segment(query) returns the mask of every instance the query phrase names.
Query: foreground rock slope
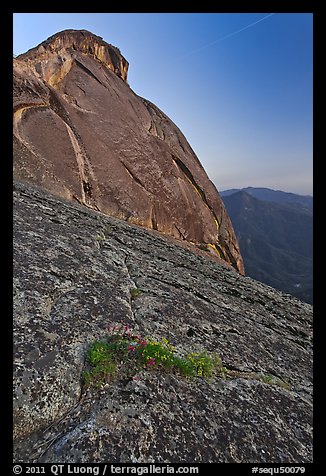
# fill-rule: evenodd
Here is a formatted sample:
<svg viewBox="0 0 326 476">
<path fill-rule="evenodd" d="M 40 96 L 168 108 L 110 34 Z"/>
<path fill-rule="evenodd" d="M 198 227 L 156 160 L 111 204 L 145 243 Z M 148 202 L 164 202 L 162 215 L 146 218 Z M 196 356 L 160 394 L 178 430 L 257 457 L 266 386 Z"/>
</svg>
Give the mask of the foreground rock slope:
<svg viewBox="0 0 326 476">
<path fill-rule="evenodd" d="M 66 30 L 51 37 L 40 45 L 14 59 L 14 116 L 13 121 L 14 143 L 14 174 L 16 178 L 38 185 L 55 194 L 81 203 L 89 207 L 145 227 L 154 229 L 179 239 L 205 246 L 219 259 L 227 262 L 241 273 L 244 272 L 242 259 L 232 225 L 219 195 L 184 136 L 172 121 L 153 103 L 136 95 L 127 84 L 128 63 L 117 48 L 107 43 L 101 38 L 85 30 Z"/>
<path fill-rule="evenodd" d="M 312 307 L 202 256 L 197 255 L 158 233 L 104 215 L 22 183 L 16 183 L 14 191 L 14 363 L 15 369 L 14 382 L 15 461 L 32 462 L 269 462 L 299 463 L 312 461 L 312 356 L 311 345 Z M 158 338 L 165 337 L 181 352 L 204 349 L 219 353 L 225 366 L 230 370 L 227 378 L 200 379 L 188 380 L 178 375 L 157 370 L 139 372 L 136 380 L 119 374 L 104 388 L 92 391 L 83 389 L 81 376 L 88 344 L 107 335 L 107 327 L 116 323 L 126 324 L 141 334 Z M 141 289 L 141 293 L 133 299 L 131 293 L 132 288 Z"/>
</svg>

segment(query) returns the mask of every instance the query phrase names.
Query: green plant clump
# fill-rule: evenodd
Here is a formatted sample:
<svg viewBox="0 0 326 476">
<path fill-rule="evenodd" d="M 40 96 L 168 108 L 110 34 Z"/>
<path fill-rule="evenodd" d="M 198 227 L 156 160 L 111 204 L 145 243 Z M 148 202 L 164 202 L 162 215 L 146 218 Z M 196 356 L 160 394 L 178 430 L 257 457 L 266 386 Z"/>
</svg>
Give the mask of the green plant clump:
<svg viewBox="0 0 326 476">
<path fill-rule="evenodd" d="M 86 358 L 86 362 L 89 364 L 90 370 L 85 370 L 83 373 L 83 379 L 86 386 L 90 386 L 92 383 L 96 386 L 101 386 L 107 381 L 109 377 L 115 373 L 116 369 L 116 364 L 114 361 L 112 353 L 109 346 L 106 342 L 97 341 L 92 344 L 88 350 Z"/>
<path fill-rule="evenodd" d="M 99 244 L 105 241 L 106 241 L 107 235 L 110 235 L 112 231 L 112 226 L 109 224 L 107 224 L 101 232 L 96 237 L 96 241 L 100 243 Z"/>
<path fill-rule="evenodd" d="M 135 374 L 139 370 L 148 369 L 157 369 L 176 372 L 186 377 L 197 377 L 210 378 L 216 375 L 226 378 L 227 370 L 222 364 L 221 357 L 217 354 L 209 354 L 206 352 L 193 352 L 183 356 L 178 355 L 175 348 L 164 338 L 157 340 L 148 337 L 144 338 L 134 334 L 128 326 L 120 326 L 112 328 L 108 337 L 105 341 L 96 341 L 88 348 L 86 359 L 87 370 L 83 371 L 83 379 L 86 386 L 95 386 L 100 387 L 104 384 L 109 381 L 112 376 L 119 371 L 123 371 L 130 375 Z"/>
<path fill-rule="evenodd" d="M 130 292 L 131 299 L 135 299 L 137 297 L 142 294 L 142 290 L 138 288 L 132 288 L 131 287 Z"/>
<path fill-rule="evenodd" d="M 96 237 L 96 241 L 100 242 L 104 242 L 106 239 L 105 235 L 103 234 L 98 235 Z"/>
</svg>

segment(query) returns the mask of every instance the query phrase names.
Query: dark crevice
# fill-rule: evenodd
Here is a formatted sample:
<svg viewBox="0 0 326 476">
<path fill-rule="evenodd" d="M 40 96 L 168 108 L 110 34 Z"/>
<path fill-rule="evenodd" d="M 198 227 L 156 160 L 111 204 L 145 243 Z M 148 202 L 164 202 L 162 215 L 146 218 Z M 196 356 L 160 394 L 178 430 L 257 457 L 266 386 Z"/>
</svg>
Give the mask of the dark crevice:
<svg viewBox="0 0 326 476">
<path fill-rule="evenodd" d="M 156 215 L 155 206 L 153 206 L 151 213 L 151 219 L 152 229 L 154 230 L 158 230 L 157 223 L 157 219 Z"/>
<path fill-rule="evenodd" d="M 101 210 L 96 204 L 95 202 L 93 205 L 93 208 L 100 212 L 101 212 Z"/>
<path fill-rule="evenodd" d="M 227 263 L 229 260 L 230 256 L 227 256 L 226 254 L 226 250 L 223 249 L 220 245 L 216 243 L 215 246 L 219 255 L 221 259 L 225 260 Z M 233 258 L 232 255 L 231 257 Z"/>
<path fill-rule="evenodd" d="M 187 240 L 186 236 L 182 233 L 179 227 L 175 224 L 174 225 L 175 227 L 179 233 L 181 238 L 186 241 L 187 241 Z"/>
<path fill-rule="evenodd" d="M 197 333 L 196 332 L 193 328 L 189 328 L 187 331 L 187 336 L 192 337 L 196 336 Z"/>
<path fill-rule="evenodd" d="M 214 210 L 208 202 L 205 194 L 202 188 L 198 185 L 191 172 L 188 168 L 179 158 L 172 154 L 172 158 L 175 163 L 178 167 L 186 176 L 188 180 L 194 187 L 199 194 L 202 200 L 206 206 L 210 211 L 212 215 L 216 221 L 219 226 L 220 222 L 217 217 Z"/>
<path fill-rule="evenodd" d="M 207 201 L 205 194 L 201 187 L 198 185 L 189 169 L 188 168 L 181 160 L 174 155 L 172 153 L 172 159 L 185 175 L 199 193 L 206 206 L 212 211 L 210 206 Z"/>
<path fill-rule="evenodd" d="M 227 329 L 226 332 L 229 333 L 236 334 L 241 336 L 241 334 L 238 330 L 231 328 L 229 329 Z"/>
<path fill-rule="evenodd" d="M 82 181 L 83 189 L 86 195 L 90 198 L 92 197 L 92 189 L 91 185 L 86 181 L 84 180 Z"/>
<path fill-rule="evenodd" d="M 82 87 L 77 84 L 76 85 L 84 94 L 86 97 L 86 92 L 85 91 Z"/>
<path fill-rule="evenodd" d="M 131 176 L 133 180 L 145 190 L 147 191 L 144 185 L 143 184 L 135 175 L 125 163 L 121 161 L 121 163 L 125 168 L 130 176 Z"/>
<path fill-rule="evenodd" d="M 226 244 L 224 239 L 220 237 L 220 241 L 221 245 L 224 245 L 224 248 L 221 247 L 223 246 L 219 246 L 219 250 L 222 252 L 225 257 L 225 260 L 229 262 L 234 268 L 238 270 L 237 261 L 231 253 L 227 245 Z M 238 248 L 239 247 L 235 248 L 238 249 Z"/>
<path fill-rule="evenodd" d="M 94 79 L 100 84 L 103 85 L 101 81 L 85 66 L 82 63 L 76 59 L 75 60 L 76 64 L 85 72 Z"/>
</svg>

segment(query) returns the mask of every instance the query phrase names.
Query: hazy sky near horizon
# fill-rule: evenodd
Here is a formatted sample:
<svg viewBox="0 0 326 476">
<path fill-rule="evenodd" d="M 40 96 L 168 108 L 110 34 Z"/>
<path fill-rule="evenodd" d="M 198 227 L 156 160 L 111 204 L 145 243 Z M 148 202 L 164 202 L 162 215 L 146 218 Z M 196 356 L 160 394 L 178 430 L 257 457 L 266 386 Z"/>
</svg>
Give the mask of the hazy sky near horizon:
<svg viewBox="0 0 326 476">
<path fill-rule="evenodd" d="M 13 53 L 18 55 L 37 45 L 55 33 L 67 29 L 87 29 L 117 47 L 129 63 L 128 83 L 135 93 L 155 103 L 180 128 L 219 191 L 249 186 L 264 187 L 302 194 L 312 194 L 312 92 L 313 67 L 312 58 L 313 15 L 305 13 L 75 13 L 15 13 L 13 21 Z"/>
</svg>

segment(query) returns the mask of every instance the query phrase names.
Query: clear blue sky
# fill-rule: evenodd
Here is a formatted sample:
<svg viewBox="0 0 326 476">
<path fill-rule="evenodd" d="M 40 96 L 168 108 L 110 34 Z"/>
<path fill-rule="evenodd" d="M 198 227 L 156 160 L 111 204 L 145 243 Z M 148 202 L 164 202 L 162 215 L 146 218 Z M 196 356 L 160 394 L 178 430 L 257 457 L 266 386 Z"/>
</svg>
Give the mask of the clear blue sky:
<svg viewBox="0 0 326 476">
<path fill-rule="evenodd" d="M 69 14 L 63 13 L 15 13 L 14 18 L 14 54 L 20 54 L 37 45 L 56 32 L 66 29 L 87 29 L 120 49 L 130 64 L 128 82 L 135 93 L 152 101 L 170 117 L 182 131 L 199 158 L 210 178 L 220 191 L 230 188 L 240 188 L 248 186 L 265 187 L 303 194 L 312 194 L 312 14 L 294 13 L 269 14 L 265 13 L 151 13 L 100 13 Z"/>
</svg>

